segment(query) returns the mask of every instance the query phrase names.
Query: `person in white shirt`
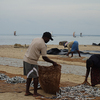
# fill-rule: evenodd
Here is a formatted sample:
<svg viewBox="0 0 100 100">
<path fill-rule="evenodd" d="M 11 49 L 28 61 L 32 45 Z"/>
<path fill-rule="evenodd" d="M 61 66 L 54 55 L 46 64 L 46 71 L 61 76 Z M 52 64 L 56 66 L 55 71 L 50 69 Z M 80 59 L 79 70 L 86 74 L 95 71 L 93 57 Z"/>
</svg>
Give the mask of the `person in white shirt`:
<svg viewBox="0 0 100 100">
<path fill-rule="evenodd" d="M 45 43 L 47 43 L 50 41 L 48 40 L 53 40 L 52 36 L 50 32 L 44 32 L 42 37 L 40 38 L 33 39 L 32 43 L 29 45 L 29 47 L 26 52 L 24 56 L 23 62 L 24 74 L 25 75 L 27 76 L 26 89 L 26 91 L 25 96 L 32 95 L 35 97 L 38 96 L 43 96 L 41 95 L 38 93 L 37 94 L 38 79 L 39 78 L 38 71 L 38 66 L 37 62 L 41 54 L 42 56 L 42 58 L 46 61 L 51 63 L 55 66 L 59 65 L 55 62 L 51 60 L 46 56 L 47 52 L 47 48 Z M 34 80 L 34 93 L 32 94 L 29 90 L 31 81 L 32 81 L 32 77 Z"/>
</svg>

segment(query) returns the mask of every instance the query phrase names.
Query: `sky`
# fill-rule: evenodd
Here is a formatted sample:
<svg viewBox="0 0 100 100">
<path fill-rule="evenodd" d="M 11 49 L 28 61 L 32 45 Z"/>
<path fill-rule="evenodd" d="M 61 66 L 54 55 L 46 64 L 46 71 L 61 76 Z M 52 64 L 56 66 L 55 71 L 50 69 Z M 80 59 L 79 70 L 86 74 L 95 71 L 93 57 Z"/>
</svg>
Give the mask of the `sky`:
<svg viewBox="0 0 100 100">
<path fill-rule="evenodd" d="M 15 30 L 17 34 L 40 34 L 45 32 L 46 31 L 51 32 L 54 34 L 73 34 L 74 31 L 76 35 L 81 33 L 87 35 L 100 35 L 100 0 L 0 0 L 0 34 L 13 34 Z"/>
</svg>

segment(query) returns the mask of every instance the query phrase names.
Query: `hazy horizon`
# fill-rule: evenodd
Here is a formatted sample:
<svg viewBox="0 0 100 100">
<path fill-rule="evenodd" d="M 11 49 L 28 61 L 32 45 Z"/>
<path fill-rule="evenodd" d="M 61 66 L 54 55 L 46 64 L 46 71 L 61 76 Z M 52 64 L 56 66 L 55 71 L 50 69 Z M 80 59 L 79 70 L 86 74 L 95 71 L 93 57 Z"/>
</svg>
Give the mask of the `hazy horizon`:
<svg viewBox="0 0 100 100">
<path fill-rule="evenodd" d="M 16 36 L 22 36 L 27 35 L 25 36 L 30 35 L 37 35 L 42 36 L 43 33 L 39 34 L 41 33 L 37 34 L 16 34 Z M 59 36 L 63 35 L 68 36 L 73 36 L 73 33 L 69 34 L 63 34 L 65 33 L 61 34 L 58 34 L 54 33 L 53 36 L 59 35 Z M 82 36 L 100 36 L 100 34 L 82 34 Z M 6 35 L 9 36 L 7 35 L 14 36 L 14 33 L 10 33 L 8 34 L 0 34 L 1 35 Z M 80 36 L 80 32 L 79 34 L 75 34 L 76 36 Z"/>
<path fill-rule="evenodd" d="M 53 32 L 53 34 L 64 34 L 68 35 L 68 34 L 72 35 L 75 30 L 75 34 L 78 35 L 81 33 L 84 35 L 100 35 L 100 0 L 49 0 L 51 1 L 45 0 L 0 0 L 0 34 L 9 34 L 9 35 L 14 33 L 15 30 L 18 35 L 25 34 L 41 34 L 46 31 Z"/>
</svg>

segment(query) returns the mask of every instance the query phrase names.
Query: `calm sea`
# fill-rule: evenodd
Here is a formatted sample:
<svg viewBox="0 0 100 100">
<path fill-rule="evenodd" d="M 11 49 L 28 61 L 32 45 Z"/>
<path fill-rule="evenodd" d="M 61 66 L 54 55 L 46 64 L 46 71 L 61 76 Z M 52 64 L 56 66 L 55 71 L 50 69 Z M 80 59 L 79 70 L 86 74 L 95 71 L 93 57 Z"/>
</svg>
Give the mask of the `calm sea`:
<svg viewBox="0 0 100 100">
<path fill-rule="evenodd" d="M 66 41 L 70 42 L 71 41 L 75 41 L 75 40 L 79 42 L 80 45 L 92 45 L 92 43 L 94 43 L 99 44 L 100 42 L 100 35 L 83 35 L 82 37 L 78 36 L 74 37 L 72 35 L 60 34 L 55 34 L 53 37 L 54 41 L 51 41 L 47 44 L 57 44 L 58 45 L 60 41 Z M 0 35 L 0 45 L 14 45 L 15 43 L 24 45 L 25 44 L 29 45 L 32 41 L 34 38 L 40 37 L 43 35 L 41 34 L 37 34 L 39 35 L 35 34 L 35 35 L 31 34 L 29 35 L 16 35 L 18 36 L 10 35 Z"/>
</svg>

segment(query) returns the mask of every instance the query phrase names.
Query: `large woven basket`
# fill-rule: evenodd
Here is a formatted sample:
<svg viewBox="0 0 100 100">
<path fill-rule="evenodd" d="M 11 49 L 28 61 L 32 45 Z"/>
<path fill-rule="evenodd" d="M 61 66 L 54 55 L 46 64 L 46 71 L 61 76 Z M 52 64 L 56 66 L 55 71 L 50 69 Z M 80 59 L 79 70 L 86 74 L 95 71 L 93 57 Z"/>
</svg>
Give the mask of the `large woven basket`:
<svg viewBox="0 0 100 100">
<path fill-rule="evenodd" d="M 55 94 L 57 94 L 55 93 L 59 91 L 59 87 L 61 74 L 61 65 L 57 65 L 59 66 L 46 66 L 48 67 L 44 66 L 39 66 L 39 81 L 42 89 L 47 93 Z"/>
</svg>

